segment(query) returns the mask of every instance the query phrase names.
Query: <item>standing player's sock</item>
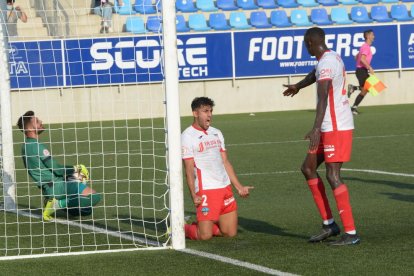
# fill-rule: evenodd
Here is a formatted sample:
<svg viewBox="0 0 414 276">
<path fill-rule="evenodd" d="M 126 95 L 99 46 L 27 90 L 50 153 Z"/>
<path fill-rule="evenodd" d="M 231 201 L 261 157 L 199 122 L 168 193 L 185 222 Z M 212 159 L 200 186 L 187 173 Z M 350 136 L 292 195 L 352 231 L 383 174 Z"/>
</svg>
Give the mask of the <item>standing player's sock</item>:
<svg viewBox="0 0 414 276">
<path fill-rule="evenodd" d="M 219 224 L 214 223 L 213 226 L 213 236 L 222 236 L 222 234 L 218 225 Z"/>
<path fill-rule="evenodd" d="M 360 93 L 356 98 L 354 103 L 353 108 L 357 108 L 361 102 L 364 98 L 364 95 L 363 97 Z"/>
<path fill-rule="evenodd" d="M 308 185 L 312 193 L 313 197 L 318 209 L 321 216 L 321 217 L 326 225 L 332 223 L 333 221 L 332 213 L 329 204 L 322 179 L 318 178 L 313 178 L 315 179 L 311 179 L 307 180 Z"/>
<path fill-rule="evenodd" d="M 356 234 L 353 216 L 349 198 L 349 193 L 346 185 L 342 183 L 339 187 L 334 190 L 334 195 L 341 220 L 344 227 L 345 232 L 349 234 Z"/>
<path fill-rule="evenodd" d="M 188 238 L 192 240 L 198 240 L 198 231 L 196 222 L 191 224 L 185 224 L 185 234 L 186 238 Z"/>
</svg>

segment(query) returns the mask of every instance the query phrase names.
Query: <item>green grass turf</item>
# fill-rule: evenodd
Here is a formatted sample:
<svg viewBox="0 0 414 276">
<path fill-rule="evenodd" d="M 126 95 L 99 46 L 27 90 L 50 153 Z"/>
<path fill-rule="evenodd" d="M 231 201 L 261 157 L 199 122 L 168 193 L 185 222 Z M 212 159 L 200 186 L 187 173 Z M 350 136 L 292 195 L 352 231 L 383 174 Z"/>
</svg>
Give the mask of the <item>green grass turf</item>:
<svg viewBox="0 0 414 276">
<path fill-rule="evenodd" d="M 233 239 L 216 238 L 206 242 L 187 241 L 187 247 L 220 255 L 283 271 L 305 275 L 414 275 L 414 241 L 411 235 L 414 224 L 412 217 L 414 205 L 414 168 L 411 163 L 414 158 L 414 105 L 393 106 L 361 107 L 362 115 L 356 116 L 352 160 L 344 165 L 344 169 L 363 169 L 408 174 L 412 177 L 343 170 L 342 177 L 349 188 L 357 229 L 362 241 L 358 246 L 331 248 L 326 243 L 307 244 L 308 237 L 318 231 L 321 222 L 309 191 L 299 169 L 306 152 L 307 142 L 302 139 L 312 126 L 315 115 L 314 111 L 301 111 L 258 113 L 254 116 L 243 114 L 215 116 L 213 125 L 224 132 L 229 156 L 243 184 L 256 186 L 249 199 L 238 199 L 239 209 L 239 235 Z M 62 275 L 81 273 L 88 275 L 132 275 L 157 274 L 188 275 L 192 274 L 251 275 L 259 273 L 242 268 L 170 250 L 79 256 L 1 262 L 0 272 L 14 274 L 29 270 L 36 275 L 60 269 Z M 187 191 L 185 202 L 186 214 L 195 214 Z M 329 198 L 336 220 L 340 222 L 331 191 L 327 188 Z M 182 118 L 183 129 L 191 123 L 191 118 Z M 115 198 L 108 198 L 109 206 Z M 4 214 L 0 214 L 0 221 L 4 221 Z M 324 166 L 319 170 L 324 177 Z M 107 241 L 98 235 L 98 240 Z M 109 210 L 111 215 L 116 210 Z"/>
</svg>

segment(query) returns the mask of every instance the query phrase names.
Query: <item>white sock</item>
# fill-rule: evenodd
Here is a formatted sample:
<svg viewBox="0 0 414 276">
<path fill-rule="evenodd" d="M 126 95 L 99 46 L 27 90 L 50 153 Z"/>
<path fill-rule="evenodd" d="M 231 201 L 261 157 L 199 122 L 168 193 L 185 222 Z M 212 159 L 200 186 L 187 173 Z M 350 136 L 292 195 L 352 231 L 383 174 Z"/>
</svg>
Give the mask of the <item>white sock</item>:
<svg viewBox="0 0 414 276">
<path fill-rule="evenodd" d="M 329 225 L 333 223 L 334 221 L 334 220 L 332 217 L 331 219 L 325 220 L 323 222 L 324 225 Z"/>
<path fill-rule="evenodd" d="M 356 230 L 351 230 L 353 231 L 347 231 L 346 233 L 351 235 L 355 235 L 356 234 Z"/>
</svg>

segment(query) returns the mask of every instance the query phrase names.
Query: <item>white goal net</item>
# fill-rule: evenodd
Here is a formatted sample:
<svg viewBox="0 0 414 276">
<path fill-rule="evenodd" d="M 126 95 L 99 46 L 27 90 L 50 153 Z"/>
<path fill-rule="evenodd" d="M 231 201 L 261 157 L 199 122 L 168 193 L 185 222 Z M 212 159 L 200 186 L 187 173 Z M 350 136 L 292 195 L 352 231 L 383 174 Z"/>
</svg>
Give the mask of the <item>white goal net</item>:
<svg viewBox="0 0 414 276">
<path fill-rule="evenodd" d="M 179 139 L 180 128 L 178 102 L 174 1 L 164 2 L 126 0 L 98 1 L 64 0 L 17 0 L 10 5 L 2 4 L 2 40 L 0 53 L 9 58 L 1 70 L 1 167 L 2 211 L 0 215 L 0 258 L 13 258 L 19 256 L 36 256 L 48 254 L 76 254 L 80 252 L 112 251 L 154 248 L 184 248 L 181 166 Z M 66 175 L 59 172 L 58 165 L 70 168 L 81 163 L 89 170 L 90 178 L 77 186 L 76 194 Z M 31 110 L 46 129 L 42 132 L 31 131 L 24 133 L 16 125 L 19 117 Z M 82 201 L 84 185 L 96 191 L 99 200 Z M 173 23 L 170 30 L 161 29 L 161 21 L 165 26 L 169 19 Z M 147 27 L 148 21 L 156 25 L 150 33 Z M 44 218 L 46 209 L 50 213 L 51 221 Z M 48 200 L 55 202 L 51 210 L 46 204 Z M 64 186 L 64 195 L 55 192 Z M 164 59 L 164 55 L 172 57 L 171 62 Z M 69 177 L 73 174 L 70 170 L 64 170 Z"/>
</svg>

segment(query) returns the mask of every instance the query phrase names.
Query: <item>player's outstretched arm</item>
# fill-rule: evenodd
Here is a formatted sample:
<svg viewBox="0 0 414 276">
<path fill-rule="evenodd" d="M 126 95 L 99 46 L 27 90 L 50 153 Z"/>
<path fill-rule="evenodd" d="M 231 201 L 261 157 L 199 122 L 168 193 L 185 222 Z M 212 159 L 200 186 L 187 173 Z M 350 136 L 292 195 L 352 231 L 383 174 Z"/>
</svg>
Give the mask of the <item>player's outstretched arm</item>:
<svg viewBox="0 0 414 276">
<path fill-rule="evenodd" d="M 248 197 L 251 189 L 255 189 L 254 188 L 253 186 L 243 186 L 239 181 L 232 165 L 229 160 L 227 156 L 227 152 L 223 151 L 225 152 L 221 152 L 221 154 L 224 166 L 228 175 L 229 175 L 230 180 L 233 185 L 237 190 L 239 195 L 244 198 Z"/>
<path fill-rule="evenodd" d="M 196 207 L 202 203 L 202 199 L 200 196 L 196 195 L 195 188 L 195 181 L 194 170 L 195 166 L 194 159 L 190 158 L 191 159 L 184 159 L 184 163 L 186 178 L 188 187 L 193 200 L 193 202 Z"/>
<path fill-rule="evenodd" d="M 316 74 L 315 76 L 316 70 L 314 69 L 303 79 L 299 82 L 293 85 L 282 85 L 287 88 L 286 89 L 283 93 L 284 96 L 290 96 L 292 97 L 298 93 L 301 89 L 306 87 L 316 82 Z"/>
</svg>

